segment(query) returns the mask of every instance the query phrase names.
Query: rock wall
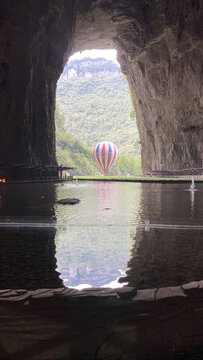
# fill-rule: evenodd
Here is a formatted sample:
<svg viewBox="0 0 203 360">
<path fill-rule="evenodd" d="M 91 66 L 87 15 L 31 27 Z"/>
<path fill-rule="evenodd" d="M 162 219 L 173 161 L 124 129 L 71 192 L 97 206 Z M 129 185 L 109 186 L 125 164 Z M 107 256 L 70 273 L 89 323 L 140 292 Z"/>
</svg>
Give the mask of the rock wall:
<svg viewBox="0 0 203 360">
<path fill-rule="evenodd" d="M 201 29 L 202 31 L 201 12 L 203 3 L 198 1 L 160 1 L 149 4 L 145 3 L 145 7 L 141 6 L 137 18 L 125 32 L 125 37 L 122 32 L 118 37 L 119 47 L 122 48 L 119 57 L 122 69 L 126 73 L 133 95 L 134 103 L 137 114 L 137 122 L 141 138 L 143 171 L 151 169 L 174 169 L 196 167 L 202 167 L 203 157 L 203 151 L 202 142 L 203 138 L 202 111 L 202 80 L 201 76 L 202 54 Z M 133 28 L 135 36 L 132 38 Z"/>
<path fill-rule="evenodd" d="M 203 3 L 199 0 L 142 0 L 124 0 L 117 2 L 110 0 L 88 0 L 68 1 L 64 0 L 44 1 L 21 0 L 17 2 L 10 0 L 2 0 L 0 4 L 0 158 L 0 164 L 10 162 L 16 163 L 55 164 L 55 141 L 54 110 L 56 82 L 69 55 L 73 52 L 89 48 L 117 48 L 122 71 L 126 74 L 132 92 L 137 115 L 138 126 L 141 138 L 143 170 L 158 169 L 172 169 L 190 167 L 202 167 L 202 148 L 201 87 L 201 18 Z"/>
<path fill-rule="evenodd" d="M 0 3 L 0 102 L 0 164 L 9 162 L 16 163 L 49 164 L 56 164 L 55 149 L 55 133 L 54 116 L 56 83 L 65 63 L 67 54 L 71 47 L 71 36 L 74 23 L 75 2 L 62 0 L 51 1 L 47 0 L 26 1 L 22 0 L 17 1 L 7 0 Z"/>
<path fill-rule="evenodd" d="M 119 61 L 123 72 L 127 77 L 133 96 L 133 100 L 137 115 L 137 122 L 141 140 L 142 150 L 142 164 L 144 172 L 151 169 L 172 169 L 196 167 L 202 167 L 203 155 L 202 141 L 203 137 L 201 91 L 201 63 L 202 53 L 201 32 L 202 28 L 201 21 L 203 5 L 201 1 L 177 1 L 173 0 L 167 1 L 160 0 L 148 1 L 135 1 L 125 0 L 118 3 L 110 1 L 85 1 L 81 7 L 77 19 L 74 37 L 74 50 L 102 47 L 107 48 L 112 47 L 117 48 Z"/>
</svg>

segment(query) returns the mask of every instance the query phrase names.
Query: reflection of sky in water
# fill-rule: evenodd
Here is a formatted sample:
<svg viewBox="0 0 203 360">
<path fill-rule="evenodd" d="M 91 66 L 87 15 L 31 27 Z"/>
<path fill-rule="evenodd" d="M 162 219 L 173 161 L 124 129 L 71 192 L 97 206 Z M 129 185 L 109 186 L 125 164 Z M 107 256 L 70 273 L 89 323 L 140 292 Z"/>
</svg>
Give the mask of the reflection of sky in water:
<svg viewBox="0 0 203 360">
<path fill-rule="evenodd" d="M 74 286 L 84 283 L 89 285 L 100 286 L 110 284 L 116 286 L 115 281 L 128 268 L 127 277 L 128 283 L 140 287 L 165 286 L 203 279 L 203 260 L 202 256 L 203 232 L 203 184 L 196 183 L 197 192 L 189 192 L 189 184 L 150 184 L 106 182 L 83 182 L 62 184 L 47 183 L 39 184 L 12 184 L 0 187 L 0 288 L 16 288 L 59 287 L 61 283 L 55 270 L 56 263 L 65 285 Z M 68 198 L 80 198 L 82 203 L 72 206 L 56 205 L 56 199 Z M 17 222 L 28 224 L 25 230 L 17 226 Z M 147 219 L 150 223 L 138 228 L 138 223 L 143 224 Z M 39 228 L 33 227 L 33 223 L 38 223 Z M 2 228 L 2 222 L 6 222 L 6 228 Z M 197 229 L 196 225 L 201 225 L 201 229 Z M 190 227 L 184 229 L 182 225 Z M 174 227 L 170 225 L 181 225 Z"/>
<path fill-rule="evenodd" d="M 57 231 L 56 244 L 58 270 L 66 286 L 76 286 L 80 284 L 86 284 L 94 286 L 100 286 L 111 283 L 124 274 L 129 263 L 130 255 L 135 247 L 140 233 L 137 229 L 138 222 L 149 220 L 150 224 L 183 225 L 202 225 L 203 214 L 202 203 L 203 197 L 202 184 L 196 184 L 200 191 L 192 194 L 188 190 L 188 184 L 150 184 L 103 182 L 78 183 L 57 187 L 57 198 L 74 197 L 82 199 L 81 204 L 71 207 L 58 206 L 56 210 L 57 221 L 64 219 L 68 224 L 67 229 Z M 166 241 L 166 230 L 159 231 L 160 237 L 159 241 L 155 239 L 155 232 L 147 228 L 149 241 L 147 245 L 149 261 L 151 261 L 149 243 L 160 244 L 160 251 L 163 251 L 161 247 Z M 191 267 L 193 259 L 193 253 L 189 246 L 184 255 L 187 259 L 191 257 Z M 177 255 L 176 262 L 182 264 L 180 250 Z M 175 277 L 178 275 L 174 272 L 171 276 L 171 282 L 176 282 Z M 145 258 L 145 247 L 141 248 L 143 253 L 138 256 Z M 136 252 L 134 254 L 137 263 L 141 269 Z M 192 278 L 193 274 L 191 270 L 187 278 Z M 136 274 L 132 269 L 133 276 L 136 280 Z M 170 236 L 167 242 L 170 249 Z M 171 231 L 172 238 L 176 236 Z M 176 229 L 177 237 L 180 233 Z M 187 231 L 183 230 L 183 237 Z M 147 267 L 143 274 L 148 272 Z M 151 252 L 153 258 L 155 252 Z M 166 271 L 170 271 L 170 265 Z M 171 246 L 174 247 L 172 240 Z"/>
<path fill-rule="evenodd" d="M 138 209 L 140 201 L 141 191 L 141 184 L 127 184 L 115 182 L 86 182 L 84 183 L 80 183 L 74 186 L 71 184 L 67 184 L 63 186 L 57 186 L 57 199 L 72 197 L 81 199 L 81 204 L 74 206 L 58 206 L 56 210 L 57 220 L 59 223 L 62 219 L 73 225 L 79 225 L 84 226 L 91 225 L 97 225 L 101 226 L 110 225 L 132 225 L 136 223 L 138 218 Z"/>
<path fill-rule="evenodd" d="M 113 182 L 91 182 L 89 183 L 83 183 L 73 186 L 66 185 L 57 189 L 57 198 L 74 197 L 82 199 L 82 202 L 78 205 L 70 207 L 58 206 L 56 211 L 58 223 L 62 218 L 67 224 L 67 228 L 57 231 L 56 239 L 57 265 L 66 286 L 76 286 L 80 284 L 86 284 L 94 286 L 101 286 L 111 283 L 123 274 L 130 256 L 130 251 L 133 239 L 130 235 L 133 230 L 133 222 L 138 222 L 141 184 L 125 184 Z"/>
</svg>

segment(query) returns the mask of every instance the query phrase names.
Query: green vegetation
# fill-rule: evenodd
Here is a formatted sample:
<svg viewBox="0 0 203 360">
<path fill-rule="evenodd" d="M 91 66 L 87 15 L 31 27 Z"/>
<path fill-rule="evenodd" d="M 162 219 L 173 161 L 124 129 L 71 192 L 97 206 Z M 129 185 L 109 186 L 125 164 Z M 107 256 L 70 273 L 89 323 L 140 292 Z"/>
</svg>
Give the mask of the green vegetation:
<svg viewBox="0 0 203 360">
<path fill-rule="evenodd" d="M 83 180 L 87 180 L 106 181 L 110 181 L 137 182 L 154 182 L 179 183 L 191 183 L 191 179 L 187 178 L 161 178 L 149 177 L 129 176 L 123 177 L 115 176 L 106 176 L 102 175 L 104 176 L 74 176 L 73 179 Z M 196 179 L 195 182 L 203 182 L 203 179 Z"/>
<path fill-rule="evenodd" d="M 92 150 L 94 145 L 99 142 L 105 140 L 113 142 L 118 148 L 119 155 L 115 164 L 111 170 L 110 174 L 121 176 L 141 174 L 141 168 L 140 149 L 137 145 L 139 141 L 138 131 L 136 125 L 135 116 L 128 84 L 124 81 L 118 65 L 102 58 L 96 59 L 86 59 L 70 61 L 66 66 L 63 73 L 58 83 L 57 91 L 56 124 L 57 160 L 59 164 L 74 167 L 74 174 L 81 175 L 102 175 L 102 171 L 92 158 Z"/>
<path fill-rule="evenodd" d="M 57 159 L 58 163 L 67 166 L 74 167 L 73 173 L 79 175 L 101 175 L 102 171 L 93 159 L 92 154 L 92 148 L 86 146 L 83 142 L 72 136 L 67 132 L 64 126 L 65 121 L 65 117 L 59 113 L 58 107 L 56 106 L 55 118 L 56 128 L 56 145 Z M 110 174 L 112 173 L 116 175 L 128 175 L 126 174 L 135 175 L 141 173 L 141 162 L 139 158 L 132 156 L 119 155 L 117 161 L 111 170 Z"/>
<path fill-rule="evenodd" d="M 139 137 L 135 119 L 135 113 L 132 104 L 130 92 L 127 81 L 123 81 L 123 76 L 118 65 L 102 58 L 96 59 L 85 58 L 87 59 L 75 60 L 68 63 L 65 67 L 62 75 L 58 82 L 56 95 L 58 106 L 60 111 L 65 117 L 64 127 L 71 135 L 76 137 L 88 146 L 92 148 L 95 144 L 104 140 L 113 142 L 117 146 L 120 155 L 129 155 L 140 156 L 140 148 L 134 146 L 135 143 L 139 141 Z"/>
<path fill-rule="evenodd" d="M 86 146 L 83 142 L 72 136 L 67 132 L 64 126 L 65 121 L 65 117 L 59 113 L 58 107 L 56 106 L 55 116 L 56 130 L 56 149 L 57 159 L 58 163 L 67 166 L 74 167 L 74 174 L 93 174 L 98 173 L 94 161 L 92 157 L 92 153 L 91 149 Z"/>
</svg>

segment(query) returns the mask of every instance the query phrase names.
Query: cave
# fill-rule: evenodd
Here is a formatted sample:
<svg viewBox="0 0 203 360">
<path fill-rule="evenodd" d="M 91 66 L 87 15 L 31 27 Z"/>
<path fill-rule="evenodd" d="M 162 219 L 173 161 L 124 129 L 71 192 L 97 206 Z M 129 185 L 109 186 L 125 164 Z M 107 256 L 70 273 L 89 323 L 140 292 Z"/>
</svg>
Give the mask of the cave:
<svg viewBox="0 0 203 360">
<path fill-rule="evenodd" d="M 1 54 L 0 71 L 1 116 L 0 151 L 1 177 L 6 178 L 10 167 L 15 166 L 22 164 L 32 167 L 46 165 L 56 167 L 54 113 L 56 84 L 66 62 L 73 52 L 96 48 L 115 48 L 118 52 L 118 59 L 122 71 L 127 77 L 133 98 L 142 148 L 141 152 L 143 173 L 152 170 L 196 168 L 202 168 L 202 147 L 201 88 L 201 34 L 202 2 L 198 0 L 177 1 L 173 0 L 167 1 L 162 0 L 142 1 L 123 0 L 118 2 L 110 0 L 67 1 L 63 0 L 49 1 L 22 1 L 2 0 L 0 6 L 0 50 Z M 15 171 L 12 176 L 17 176 Z"/>
<path fill-rule="evenodd" d="M 172 170 L 202 167 L 202 147 L 201 88 L 202 14 L 203 2 L 199 0 L 50 0 L 0 0 L 0 7 L 0 125 L 0 178 L 25 179 L 27 170 L 32 178 L 36 169 L 45 167 L 57 171 L 54 118 L 56 85 L 65 64 L 73 53 L 87 49 L 116 49 L 122 72 L 126 75 L 133 97 L 142 148 L 142 165 L 144 173 L 153 170 Z M 59 276 L 54 272 L 56 267 L 54 239 L 54 232 L 43 229 L 33 238 L 39 245 L 35 261 L 30 265 L 29 256 L 33 251 L 27 231 L 23 239 L 19 233 L 20 246 L 28 252 L 27 264 L 32 270 L 33 283 L 40 277 L 40 261 L 45 275 L 41 280 L 42 288 L 22 289 L 23 283 L 19 282 L 13 287 L 14 278 L 8 267 L 10 289 L 6 288 L 8 283 L 7 275 L 1 277 L 2 284 L 0 292 L 0 358 L 9 360 L 74 359 L 135 359 L 175 359 L 185 351 L 192 351 L 195 357 L 197 349 L 202 350 L 203 338 L 203 311 L 202 307 L 203 291 L 203 281 L 197 276 L 196 280 L 183 285 L 177 284 L 171 278 L 171 286 L 163 288 L 149 288 L 145 283 L 140 290 L 135 288 L 140 283 L 139 274 L 132 285 L 117 289 L 95 288 L 80 291 L 62 286 Z M 2 253 L 7 251 L 11 261 L 21 262 L 22 256 L 12 237 L 1 246 Z M 33 199 L 39 198 L 47 212 L 55 205 L 55 189 L 48 207 L 45 199 L 39 192 Z M 19 201 L 18 215 L 27 211 L 29 199 L 25 192 Z M 138 242 L 133 251 L 139 251 L 148 264 L 146 250 Z M 196 246 L 196 258 L 201 264 L 201 247 Z M 11 214 L 14 207 L 10 190 L 9 197 Z M 153 262 L 147 269 L 148 277 L 152 276 Z M 34 203 L 29 215 L 38 214 Z M 160 238 L 160 232 L 154 232 L 155 240 Z M 175 260 L 172 255 L 169 260 L 174 264 Z M 178 244 L 174 237 L 174 250 Z M 148 242 L 148 232 L 143 239 Z M 144 201 L 148 210 L 147 197 Z M 5 233 L 1 230 L 2 240 Z M 37 257 L 41 251 L 41 260 Z M 197 236 L 202 236 L 198 230 Z"/>
</svg>

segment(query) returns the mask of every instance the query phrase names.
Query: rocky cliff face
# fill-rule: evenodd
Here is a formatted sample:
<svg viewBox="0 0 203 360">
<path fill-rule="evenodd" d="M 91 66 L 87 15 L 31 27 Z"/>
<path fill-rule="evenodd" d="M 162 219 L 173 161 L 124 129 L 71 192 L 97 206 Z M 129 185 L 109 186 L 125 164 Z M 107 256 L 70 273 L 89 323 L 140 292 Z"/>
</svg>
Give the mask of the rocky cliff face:
<svg viewBox="0 0 203 360">
<path fill-rule="evenodd" d="M 117 48 L 119 60 L 122 70 L 127 76 L 133 95 L 142 145 L 143 170 L 169 168 L 202 167 L 202 150 L 201 85 L 201 18 L 203 3 L 198 0 L 177 1 L 173 0 L 147 0 L 139 1 L 124 0 L 117 2 L 100 0 L 70 1 L 61 0 L 51 1 L 41 1 L 21 0 L 17 2 L 2 0 L 0 7 L 0 115 L 0 163 L 9 162 L 43 164 L 55 164 L 55 146 L 54 109 L 56 82 L 69 55 L 75 51 L 94 48 Z"/>
<path fill-rule="evenodd" d="M 10 1 L 1 1 L 0 10 L 0 99 L 0 164 L 8 162 L 17 163 L 46 164 L 55 164 L 55 131 L 54 118 L 56 82 L 62 71 L 66 55 L 71 45 L 72 30 L 74 23 L 74 1 L 50 1 L 23 1 L 15 2 Z"/>
<path fill-rule="evenodd" d="M 133 94 L 142 146 L 143 170 L 156 169 L 174 169 L 196 167 L 201 167 L 203 160 L 203 149 L 202 145 L 203 135 L 202 98 L 201 94 L 202 90 L 201 68 L 202 60 L 200 6 L 203 4 L 197 1 L 179 2 L 168 1 L 164 4 L 159 2 L 159 12 L 153 13 L 151 7 L 146 7 L 146 13 L 140 22 L 136 21 L 133 25 L 137 32 L 137 37 L 132 38 L 131 34 L 132 28 L 128 28 L 124 38 L 122 32 L 119 37 L 119 46 L 128 52 L 121 50 L 120 59 L 123 70 L 127 75 Z"/>
<path fill-rule="evenodd" d="M 114 46 L 118 49 L 118 57 L 123 73 L 127 76 L 133 96 L 134 104 L 137 114 L 137 121 L 141 139 L 142 149 L 142 163 L 144 172 L 151 169 L 173 169 L 195 167 L 201 167 L 203 159 L 202 139 L 203 140 L 201 85 L 201 61 L 202 55 L 201 36 L 202 24 L 201 26 L 202 1 L 165 1 L 161 0 L 155 1 L 129 1 L 125 0 L 116 5 L 110 1 L 100 2 L 96 7 L 96 1 L 91 2 L 89 9 L 83 8 L 77 18 L 74 45 L 76 49 L 88 47 L 98 47 L 100 42 L 106 48 Z M 107 35 L 111 32 L 111 42 Z"/>
</svg>

